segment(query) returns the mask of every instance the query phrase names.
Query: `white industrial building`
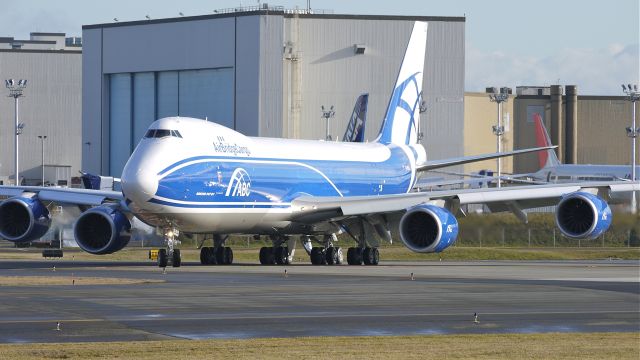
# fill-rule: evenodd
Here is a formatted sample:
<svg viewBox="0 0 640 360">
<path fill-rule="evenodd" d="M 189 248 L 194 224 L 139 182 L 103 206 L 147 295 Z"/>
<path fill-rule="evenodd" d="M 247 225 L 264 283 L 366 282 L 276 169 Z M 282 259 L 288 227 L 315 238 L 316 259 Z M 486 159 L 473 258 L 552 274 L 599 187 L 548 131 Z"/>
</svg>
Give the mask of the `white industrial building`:
<svg viewBox="0 0 640 360">
<path fill-rule="evenodd" d="M 311 139 L 325 139 L 325 122 L 321 115 L 321 106 L 335 106 L 336 114 L 330 126 L 334 140 L 343 133 L 357 96 L 364 92 L 370 93 L 366 138 L 373 139 L 378 131 L 415 20 L 429 22 L 423 90 L 427 109 L 421 118 L 424 143 L 431 158 L 463 155 L 465 17 L 424 17 L 317 14 L 300 10 L 290 11 L 269 6 L 251 11 L 234 11 L 210 15 L 83 26 L 83 68 L 82 117 L 83 169 L 118 177 L 127 159 L 151 122 L 161 117 L 178 115 L 206 118 L 234 129 L 246 135 Z"/>
<path fill-rule="evenodd" d="M 23 96 L 19 98 L 19 122 L 23 124 L 22 132 L 19 136 L 19 162 L 20 182 L 29 185 L 40 185 L 43 165 L 46 184 L 67 186 L 71 185 L 71 179 L 79 174 L 81 159 L 81 126 L 81 96 L 82 56 L 80 38 L 66 37 L 64 33 L 49 33 L 35 32 L 30 34 L 30 40 L 22 40 L 11 37 L 0 37 L 0 80 L 3 86 L 0 90 L 0 184 L 15 184 L 14 157 L 15 135 L 16 131 L 15 122 L 14 98 L 9 96 L 9 91 L 5 86 L 5 80 L 12 79 L 17 83 L 20 79 L 27 80 L 27 86 L 23 90 Z M 42 157 L 42 146 L 44 146 L 44 163 Z"/>
</svg>

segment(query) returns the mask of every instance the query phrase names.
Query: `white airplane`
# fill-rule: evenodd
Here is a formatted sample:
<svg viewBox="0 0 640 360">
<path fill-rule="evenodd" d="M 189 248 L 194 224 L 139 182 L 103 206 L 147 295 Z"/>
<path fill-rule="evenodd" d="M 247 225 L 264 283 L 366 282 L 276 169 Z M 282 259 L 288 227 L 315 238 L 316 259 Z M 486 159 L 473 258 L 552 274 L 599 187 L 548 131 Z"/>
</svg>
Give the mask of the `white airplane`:
<svg viewBox="0 0 640 360">
<path fill-rule="evenodd" d="M 0 196 L 9 197 L 0 204 L 0 237 L 15 242 L 28 241 L 42 236 L 51 223 L 50 204 L 79 206 L 84 211 L 75 222 L 74 234 L 79 247 L 92 254 L 109 254 L 124 248 L 129 240 L 130 219 L 134 217 L 163 231 L 167 247 L 158 252 L 158 266 L 180 266 L 181 258 L 176 237 L 178 233 L 213 235 L 214 247 L 201 247 L 201 264 L 230 264 L 234 253 L 225 243 L 227 234 L 247 234 L 269 236 L 274 246 L 260 249 L 260 263 L 265 264 L 286 264 L 292 261 L 296 236 L 301 236 L 313 264 L 342 263 L 342 249 L 334 245 L 335 233 L 346 232 L 353 237 L 357 245 L 348 249 L 348 264 L 378 264 L 379 258 L 375 235 L 390 242 L 394 231 L 409 249 L 416 252 L 441 252 L 455 242 L 458 232 L 457 216 L 463 204 L 485 204 L 495 211 L 510 211 L 526 222 L 525 208 L 557 204 L 557 223 L 562 233 L 573 238 L 594 238 L 606 231 L 611 222 L 611 211 L 606 201 L 610 194 L 638 190 L 640 185 L 631 183 L 602 183 L 558 184 L 496 189 L 477 189 L 413 193 L 417 172 L 540 150 L 548 147 L 440 160 L 427 160 L 425 149 L 416 142 L 427 31 L 427 22 L 415 22 L 380 132 L 376 140 L 368 143 L 318 141 L 247 137 L 229 128 L 203 120 L 180 117 L 163 118 L 153 122 L 125 165 L 121 178 L 122 192 L 32 187 L 0 187 Z M 322 243 L 321 247 L 310 247 L 312 238 Z"/>
<path fill-rule="evenodd" d="M 529 174 L 519 174 L 518 177 L 522 177 L 529 178 L 535 181 L 558 182 L 585 181 L 594 181 L 631 180 L 631 165 L 607 165 L 585 164 L 562 164 L 559 160 L 554 150 L 543 151 L 538 153 L 539 164 L 541 168 L 537 172 Z M 550 138 L 539 114 L 534 114 L 534 119 L 536 127 L 536 138 L 538 146 L 547 146 L 551 145 Z M 636 166 L 636 174 L 640 174 L 640 166 Z"/>
</svg>

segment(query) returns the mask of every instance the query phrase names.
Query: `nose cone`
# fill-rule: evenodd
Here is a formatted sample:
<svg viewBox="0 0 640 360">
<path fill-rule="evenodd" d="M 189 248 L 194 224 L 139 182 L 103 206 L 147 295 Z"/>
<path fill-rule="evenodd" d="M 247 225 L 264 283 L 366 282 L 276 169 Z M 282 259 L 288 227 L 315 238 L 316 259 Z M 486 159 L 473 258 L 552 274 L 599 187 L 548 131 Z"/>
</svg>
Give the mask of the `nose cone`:
<svg viewBox="0 0 640 360">
<path fill-rule="evenodd" d="M 157 175 L 148 169 L 143 167 L 126 166 L 123 172 L 122 179 L 122 190 L 126 198 L 131 200 L 136 203 L 141 205 L 145 203 L 155 195 L 158 188 L 158 184 Z"/>
</svg>

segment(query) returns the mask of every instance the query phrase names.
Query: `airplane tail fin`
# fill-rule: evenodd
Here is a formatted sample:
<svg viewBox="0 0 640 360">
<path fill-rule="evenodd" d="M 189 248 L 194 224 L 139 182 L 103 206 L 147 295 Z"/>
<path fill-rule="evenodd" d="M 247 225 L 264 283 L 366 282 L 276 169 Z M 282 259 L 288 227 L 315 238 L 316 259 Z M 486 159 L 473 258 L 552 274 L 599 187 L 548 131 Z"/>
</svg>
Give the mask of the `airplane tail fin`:
<svg viewBox="0 0 640 360">
<path fill-rule="evenodd" d="M 548 146 L 552 146 L 549 135 L 543 122 L 540 114 L 536 113 L 533 115 L 535 124 L 536 146 L 541 147 Z M 550 148 L 550 150 L 538 152 L 538 157 L 540 168 L 555 166 L 561 164 L 554 150 Z"/>
<path fill-rule="evenodd" d="M 368 103 L 368 93 L 364 93 L 359 96 L 356 102 L 348 125 L 344 135 L 342 139 L 343 142 L 364 142 L 364 136 Z"/>
<path fill-rule="evenodd" d="M 387 109 L 380 133 L 376 141 L 387 144 L 413 144 L 417 142 L 417 138 L 421 99 L 422 101 L 422 87 L 427 35 L 427 23 L 416 21 L 414 26 Z"/>
</svg>

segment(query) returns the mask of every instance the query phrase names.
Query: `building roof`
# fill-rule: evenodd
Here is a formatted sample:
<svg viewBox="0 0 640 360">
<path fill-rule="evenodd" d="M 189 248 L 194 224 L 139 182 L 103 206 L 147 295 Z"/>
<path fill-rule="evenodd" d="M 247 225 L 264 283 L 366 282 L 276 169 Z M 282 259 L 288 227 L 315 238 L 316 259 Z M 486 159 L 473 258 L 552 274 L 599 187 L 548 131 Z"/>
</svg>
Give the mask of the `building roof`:
<svg viewBox="0 0 640 360">
<path fill-rule="evenodd" d="M 329 14 L 325 13 L 320 14 L 310 13 L 292 13 L 291 11 L 275 10 L 270 10 L 243 11 L 201 15 L 193 16 L 185 16 L 170 18 L 117 22 L 87 25 L 83 25 L 82 29 L 90 29 L 140 25 L 151 24 L 158 24 L 178 22 L 238 17 L 245 16 L 268 15 L 282 16 L 288 18 L 296 17 L 303 18 L 330 19 L 374 20 L 400 20 L 423 21 L 466 22 L 466 17 L 423 16 L 376 15 Z"/>
</svg>

